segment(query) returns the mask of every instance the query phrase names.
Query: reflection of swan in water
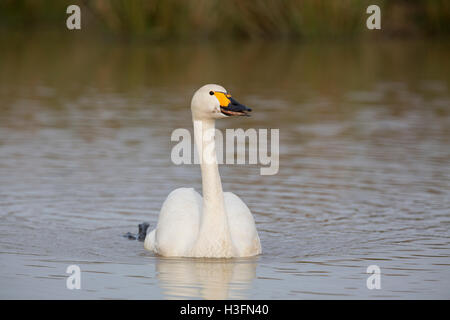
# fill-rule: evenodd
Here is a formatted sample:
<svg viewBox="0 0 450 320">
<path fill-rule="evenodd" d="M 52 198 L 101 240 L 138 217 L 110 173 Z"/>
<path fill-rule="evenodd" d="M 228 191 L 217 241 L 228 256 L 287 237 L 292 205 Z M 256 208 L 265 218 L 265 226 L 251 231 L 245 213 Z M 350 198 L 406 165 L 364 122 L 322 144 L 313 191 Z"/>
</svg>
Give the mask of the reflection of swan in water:
<svg viewBox="0 0 450 320">
<path fill-rule="evenodd" d="M 172 299 L 200 298 L 207 299 L 247 299 L 246 295 L 256 274 L 257 258 L 232 259 L 199 259 L 177 258 L 166 258 L 158 257 L 156 261 L 156 273 L 159 280 L 159 284 L 167 298 Z"/>
</svg>

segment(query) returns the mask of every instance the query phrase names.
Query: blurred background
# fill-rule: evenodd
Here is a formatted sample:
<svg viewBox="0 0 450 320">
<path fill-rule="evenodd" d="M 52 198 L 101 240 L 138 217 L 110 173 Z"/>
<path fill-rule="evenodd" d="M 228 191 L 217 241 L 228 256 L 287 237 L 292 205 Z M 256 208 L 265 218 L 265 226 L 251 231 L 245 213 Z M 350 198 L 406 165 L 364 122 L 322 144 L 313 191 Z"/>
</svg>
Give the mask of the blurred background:
<svg viewBox="0 0 450 320">
<path fill-rule="evenodd" d="M 266 0 L 232 0 L 228 1 L 208 0 L 157 0 L 153 1 L 135 0 L 56 1 L 48 0 L 4 0 L 0 5 L 0 26 L 11 32 L 33 31 L 40 32 L 44 29 L 57 29 L 63 26 L 61 14 L 71 4 L 79 5 L 83 14 L 83 28 L 91 33 L 98 32 L 125 39 L 136 39 L 173 41 L 178 40 L 191 41 L 229 39 L 271 39 L 308 40 L 322 38 L 363 38 L 372 37 L 374 33 L 365 32 L 366 8 L 371 4 L 376 4 L 381 8 L 383 20 L 383 36 L 426 36 L 449 35 L 450 4 L 444 0 L 381 0 L 377 1 L 355 0 L 330 1 L 322 0 L 288 0 L 284 1 Z"/>
<path fill-rule="evenodd" d="M 249 298 L 254 299 L 347 298 L 450 298 L 450 58 L 450 1 L 438 0 L 408 1 L 242 0 L 173 0 L 157 1 L 123 0 L 72 1 L 2 0 L 0 4 L 0 283 L 0 298 Z M 274 176 L 259 176 L 259 165 L 224 165 L 220 167 L 224 189 L 238 194 L 253 212 L 262 243 L 263 255 L 252 260 L 220 262 L 161 259 L 144 250 L 143 244 L 123 238 L 123 233 L 136 231 L 138 223 L 148 221 L 154 228 L 162 202 L 171 190 L 185 185 L 201 190 L 199 166 L 176 166 L 170 161 L 171 133 L 175 128 L 191 128 L 190 100 L 194 91 L 206 83 L 220 83 L 239 101 L 253 109 L 252 117 L 218 121 L 217 128 L 280 128 L 280 171 Z M 81 265 L 83 290 L 65 290 L 66 267 L 70 264 Z M 382 271 L 382 290 L 366 289 L 366 267 L 376 263 Z M 66 29 L 66 7 L 77 3 L 81 9 L 81 30 Z M 381 9 L 381 30 L 366 29 L 366 7 L 376 3 Z"/>
</svg>

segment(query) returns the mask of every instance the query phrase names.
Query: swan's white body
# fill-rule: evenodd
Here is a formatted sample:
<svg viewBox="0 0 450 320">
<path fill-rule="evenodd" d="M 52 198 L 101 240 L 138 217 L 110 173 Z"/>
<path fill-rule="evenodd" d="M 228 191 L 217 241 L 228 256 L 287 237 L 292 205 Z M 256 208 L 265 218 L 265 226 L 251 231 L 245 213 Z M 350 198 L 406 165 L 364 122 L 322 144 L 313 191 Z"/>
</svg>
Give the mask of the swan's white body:
<svg viewBox="0 0 450 320">
<path fill-rule="evenodd" d="M 260 241 L 252 214 L 249 209 L 239 197 L 230 192 L 223 193 L 217 162 L 214 141 L 214 136 L 209 133 L 215 130 L 215 119 L 228 117 L 220 111 L 221 103 L 211 92 L 227 92 L 223 87 L 216 85 L 206 85 L 199 89 L 192 98 L 191 107 L 194 124 L 194 131 L 195 141 L 200 154 L 202 179 L 203 198 L 192 188 L 180 188 L 171 192 L 162 206 L 156 228 L 147 234 L 144 244 L 145 248 L 163 256 L 200 257 L 228 258 L 233 257 L 245 257 L 257 255 L 261 253 Z M 201 150 L 207 150 L 211 151 L 207 160 Z"/>
</svg>

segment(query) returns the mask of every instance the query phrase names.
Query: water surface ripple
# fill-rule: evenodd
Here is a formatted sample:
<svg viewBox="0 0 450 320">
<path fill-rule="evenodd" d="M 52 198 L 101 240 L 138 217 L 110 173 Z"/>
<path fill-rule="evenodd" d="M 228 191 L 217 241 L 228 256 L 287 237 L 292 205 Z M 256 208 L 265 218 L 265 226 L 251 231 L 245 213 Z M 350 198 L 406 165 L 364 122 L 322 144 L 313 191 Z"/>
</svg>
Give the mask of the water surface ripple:
<svg viewBox="0 0 450 320">
<path fill-rule="evenodd" d="M 114 45 L 106 43 L 52 43 L 49 39 L 32 39 L 27 44 L 0 49 L 0 298 L 70 298 L 197 299 L 271 299 L 450 298 L 450 142 L 449 45 L 434 43 L 421 43 L 266 45 L 248 44 L 238 52 L 227 47 L 202 45 L 172 46 Z M 253 211 L 264 252 L 257 258 L 222 260 L 161 258 L 145 251 L 141 242 L 125 240 L 121 234 L 136 230 L 139 222 L 148 221 L 154 226 L 162 203 L 170 191 L 180 186 L 192 186 L 201 191 L 199 166 L 175 166 L 170 160 L 172 129 L 191 128 L 189 102 L 195 88 L 210 82 L 220 83 L 229 89 L 238 100 L 253 108 L 252 118 L 222 120 L 218 128 L 280 128 L 280 170 L 276 176 L 261 176 L 256 165 L 225 165 L 220 168 L 224 188 L 239 195 Z M 82 271 L 82 290 L 67 290 L 65 269 L 72 264 L 78 264 Z M 374 264 L 381 268 L 381 290 L 368 290 L 366 268 Z"/>
</svg>

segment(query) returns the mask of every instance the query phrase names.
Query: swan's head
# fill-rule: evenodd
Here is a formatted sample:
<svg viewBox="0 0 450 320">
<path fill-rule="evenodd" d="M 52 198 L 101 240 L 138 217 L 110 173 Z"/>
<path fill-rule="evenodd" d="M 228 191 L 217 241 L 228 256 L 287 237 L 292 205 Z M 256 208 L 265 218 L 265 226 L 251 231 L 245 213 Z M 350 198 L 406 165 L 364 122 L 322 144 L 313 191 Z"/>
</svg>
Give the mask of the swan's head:
<svg viewBox="0 0 450 320">
<path fill-rule="evenodd" d="M 231 97 L 231 95 L 221 86 L 213 84 L 207 84 L 196 91 L 191 102 L 191 109 L 194 119 L 202 120 L 203 119 L 215 119 L 226 118 L 232 116 L 248 116 L 251 109 L 241 104 Z"/>
</svg>

